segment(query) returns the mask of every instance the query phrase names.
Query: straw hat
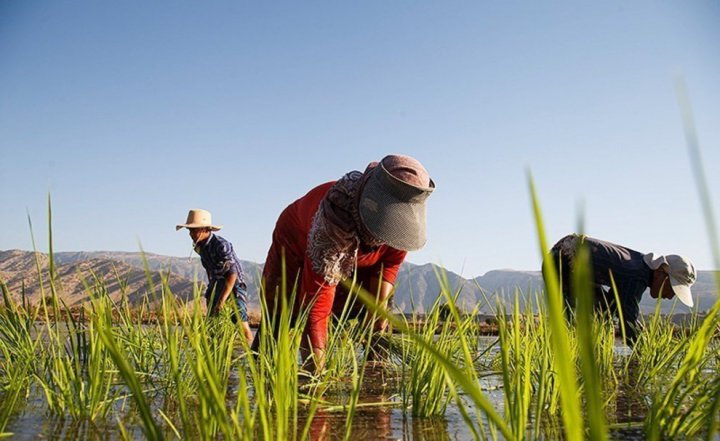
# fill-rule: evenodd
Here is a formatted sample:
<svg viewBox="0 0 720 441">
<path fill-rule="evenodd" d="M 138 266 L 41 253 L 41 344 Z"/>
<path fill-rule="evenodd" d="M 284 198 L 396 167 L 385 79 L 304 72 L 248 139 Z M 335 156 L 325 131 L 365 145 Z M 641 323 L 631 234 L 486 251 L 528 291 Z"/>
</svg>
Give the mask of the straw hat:
<svg viewBox="0 0 720 441">
<path fill-rule="evenodd" d="M 367 171 L 368 175 L 360 196 L 359 207 L 360 218 L 366 227 L 377 239 L 394 248 L 407 251 L 413 251 L 422 248 L 426 242 L 426 200 L 436 187 L 422 163 L 411 157 L 402 155 L 389 155 L 382 159 L 378 165 Z"/>
<path fill-rule="evenodd" d="M 648 253 L 643 258 L 646 264 L 654 271 L 662 267 L 668 275 L 673 291 L 680 301 L 689 307 L 693 307 L 693 302 L 690 287 L 695 281 L 697 276 L 694 266 L 688 258 L 677 255 L 656 255 L 653 253 Z"/>
<path fill-rule="evenodd" d="M 211 215 L 208 211 L 201 209 L 191 209 L 188 214 L 187 219 L 185 224 L 180 224 L 176 225 L 176 231 L 185 228 L 208 228 L 213 231 L 218 231 L 223 227 L 221 226 L 212 225 Z"/>
</svg>

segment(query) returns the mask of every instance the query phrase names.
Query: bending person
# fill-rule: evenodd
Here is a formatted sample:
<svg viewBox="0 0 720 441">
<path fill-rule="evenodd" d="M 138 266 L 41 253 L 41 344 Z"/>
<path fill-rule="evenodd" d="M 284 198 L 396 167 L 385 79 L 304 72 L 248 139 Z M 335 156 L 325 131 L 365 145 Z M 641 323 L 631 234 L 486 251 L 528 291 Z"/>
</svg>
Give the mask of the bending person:
<svg viewBox="0 0 720 441">
<path fill-rule="evenodd" d="M 420 249 L 426 243 L 426 200 L 435 187 L 426 170 L 415 158 L 399 155 L 388 155 L 378 163 L 371 163 L 364 172 L 354 171 L 348 173 L 339 180 L 319 185 L 291 204 L 282 212 L 276 224 L 263 272 L 265 287 L 264 293 L 270 312 L 274 310 L 280 291 L 283 257 L 286 265 L 287 290 L 291 291 L 297 279 L 296 305 L 291 305 L 294 315 L 304 307 L 310 307 L 308 320 L 303 337 L 302 356 L 306 359 L 312 349 L 316 368 L 323 368 L 329 320 L 334 305 L 344 304 L 343 293 L 337 286 L 344 279 L 352 278 L 354 271 L 359 284 L 373 294 L 377 293 L 379 302 L 385 301 L 391 292 L 401 265 L 408 251 Z M 387 323 L 379 319 L 374 325 L 377 331 L 383 330 Z M 260 330 L 252 343 L 255 350 L 259 348 Z"/>
<path fill-rule="evenodd" d="M 592 273 L 595 302 L 595 309 L 618 315 L 615 294 L 612 289 L 611 274 L 617 288 L 628 344 L 635 344 L 640 328 L 639 318 L 640 312 L 639 304 L 645 290 L 649 287 L 652 298 L 670 299 L 676 296 L 687 306 L 692 307 L 693 303 L 690 287 L 696 280 L 696 272 L 692 264 L 687 258 L 676 255 L 659 256 L 652 253 L 646 254 L 615 244 L 580 235 L 572 234 L 563 238 L 554 245 L 548 256 L 554 259 L 556 270 L 560 271 L 562 291 L 568 311 L 572 311 L 575 306 L 574 292 L 571 283 L 575 254 L 581 244 L 588 246 Z M 546 276 L 544 265 L 542 274 Z"/>
<path fill-rule="evenodd" d="M 223 228 L 212 224 L 210 212 L 200 209 L 194 209 L 189 211 L 187 219 L 185 224 L 176 225 L 176 231 L 185 228 L 189 229 L 189 234 L 193 242 L 193 248 L 200 256 L 202 265 L 206 271 L 208 279 L 208 285 L 204 295 L 206 302 L 209 316 L 217 316 L 231 296 L 237 307 L 237 315 L 234 310 L 231 316 L 233 323 L 240 321 L 240 327 L 249 342 L 253 337 L 248 323 L 247 308 L 247 287 L 241 266 L 231 243 L 227 240 L 213 233 Z"/>
</svg>

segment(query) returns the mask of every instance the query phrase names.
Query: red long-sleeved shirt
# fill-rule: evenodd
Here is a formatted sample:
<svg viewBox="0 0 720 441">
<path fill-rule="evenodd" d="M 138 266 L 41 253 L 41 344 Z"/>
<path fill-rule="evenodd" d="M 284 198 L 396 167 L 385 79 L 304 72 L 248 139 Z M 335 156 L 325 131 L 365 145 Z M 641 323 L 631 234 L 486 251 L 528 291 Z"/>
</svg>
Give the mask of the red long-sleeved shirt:
<svg viewBox="0 0 720 441">
<path fill-rule="evenodd" d="M 307 252 L 309 234 L 314 216 L 325 195 L 335 182 L 334 181 L 317 186 L 305 195 L 288 206 L 281 214 L 276 224 L 273 234 L 273 241 L 267 257 L 263 275 L 266 282 L 268 301 L 272 303 L 275 290 L 282 276 L 282 254 L 284 249 L 288 291 L 292 289 L 295 281 L 298 276 L 298 300 L 300 304 L 294 307 L 307 305 L 314 301 L 310 310 L 306 331 L 314 348 L 324 348 L 327 338 L 328 319 L 331 313 L 337 285 L 326 282 L 324 276 L 315 272 Z M 390 283 L 394 283 L 401 265 L 408 253 L 383 245 L 373 252 L 365 253 L 358 249 L 356 265 L 358 269 L 363 268 L 377 271 L 377 276 Z"/>
</svg>

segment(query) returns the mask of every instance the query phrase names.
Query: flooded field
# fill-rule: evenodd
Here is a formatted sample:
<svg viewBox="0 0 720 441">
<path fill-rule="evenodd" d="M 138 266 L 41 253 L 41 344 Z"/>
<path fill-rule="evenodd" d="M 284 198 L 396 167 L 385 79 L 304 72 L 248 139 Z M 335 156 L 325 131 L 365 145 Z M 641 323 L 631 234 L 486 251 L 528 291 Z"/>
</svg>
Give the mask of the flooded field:
<svg viewBox="0 0 720 441">
<path fill-rule="evenodd" d="M 357 297 L 375 318 L 367 320 L 349 317 L 350 306 L 331 322 L 322 370 L 310 369 L 298 356 L 303 342 L 306 316 L 291 317 L 291 308 L 281 305 L 270 326 L 278 333 L 262 332 L 258 351 L 250 353 L 249 344 L 225 308 L 219 317 L 208 318 L 202 308 L 180 303 L 167 286 L 158 287 L 154 301 L 139 308 L 110 300 L 100 283 L 88 287 L 90 300 L 77 316 L 69 313 L 53 290 L 36 306 L 15 300 L 3 284 L 0 312 L 0 437 L 19 439 L 186 439 L 337 440 L 360 439 L 444 440 L 607 439 L 716 439 L 720 425 L 720 302 L 702 317 L 696 315 L 680 329 L 658 312 L 644 319 L 642 332 L 632 348 L 623 345 L 623 332 L 609 316 L 579 311 L 570 323 L 561 309 L 547 308 L 561 298 L 539 292 L 522 298 L 518 291 L 513 307 L 494 312 L 497 336 L 484 336 L 478 309 L 459 312 L 452 289 L 445 283 L 437 300 L 419 322 L 389 312 L 367 292 L 357 291 Z M 388 320 L 394 332 L 377 334 L 372 330 L 377 318 Z M 264 324 L 272 321 L 265 309 Z"/>
<path fill-rule="evenodd" d="M 463 391 L 458 394 L 465 407 L 450 401 L 444 413 L 438 416 L 415 416 L 403 403 L 404 387 L 402 354 L 392 350 L 383 361 L 365 363 L 353 411 L 347 409 L 354 389 L 351 376 L 328 378 L 325 393 L 314 398 L 324 403 L 313 411 L 310 422 L 306 404 L 297 407 L 297 439 L 330 440 L 354 439 L 403 440 L 458 440 L 473 439 L 476 435 L 463 417 L 463 411 L 474 416 L 476 409 Z M 147 436 L 137 404 L 129 394 L 121 380 L 111 368 L 105 374 L 114 378 L 106 396 L 111 402 L 106 417 L 78 418 L 52 408 L 48 402 L 48 391 L 31 379 L 30 385 L 11 408 L 4 406 L 9 401 L 8 390 L 0 392 L 0 402 L 8 413 L 4 432 L 19 440 L 44 439 L 141 439 Z M 610 439 L 646 439 L 643 425 L 652 396 L 643 395 L 637 385 L 638 365 L 631 363 L 613 396 L 606 404 Z M 506 394 L 503 373 L 493 369 L 501 358 L 500 337 L 479 336 L 477 340 L 479 358 L 475 360 L 481 389 L 500 415 L 505 412 Z M 184 433 L 180 427 L 179 400 L 172 390 L 149 381 L 144 390 L 164 439 L 178 438 L 195 439 L 203 436 L 202 431 L 192 426 Z M 229 366 L 226 404 L 228 409 L 235 407 L 241 384 L 238 374 L 248 368 L 243 349 L 237 344 L 233 351 L 233 366 Z M 202 425 L 205 404 L 191 396 L 183 397 L 190 420 Z M 616 340 L 613 354 L 620 373 L 623 365 L 633 355 L 631 350 Z M 560 435 L 562 427 L 544 427 L 541 438 L 552 439 Z M 140 326 L 146 336 L 156 334 L 159 330 L 152 326 Z M 70 343 L 67 329 L 59 326 L 61 338 L 68 347 Z M 300 380 L 299 389 L 304 391 L 314 380 Z M 45 325 L 35 322 L 36 332 L 44 333 Z M 393 344 L 401 344 L 402 337 L 392 336 Z M 154 370 L 157 375 L 166 368 L 158 364 Z M 357 359 L 363 360 L 362 348 L 358 348 Z M 252 379 L 249 375 L 245 384 L 252 388 Z M 155 356 L 160 360 L 164 357 L 159 351 Z M 6 366 L 6 360 L 0 359 L 0 366 Z M 533 424 L 532 415 L 527 423 L 529 427 Z M 483 426 L 488 427 L 487 419 L 483 417 Z M 502 434 L 496 434 L 498 439 L 503 439 Z M 262 437 L 260 432 L 252 436 Z"/>
</svg>

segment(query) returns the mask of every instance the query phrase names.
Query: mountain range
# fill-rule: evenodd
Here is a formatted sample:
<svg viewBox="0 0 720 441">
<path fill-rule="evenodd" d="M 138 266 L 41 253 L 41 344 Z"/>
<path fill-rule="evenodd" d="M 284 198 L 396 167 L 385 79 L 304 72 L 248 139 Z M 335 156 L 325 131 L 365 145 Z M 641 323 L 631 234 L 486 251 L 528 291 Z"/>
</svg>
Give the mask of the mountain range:
<svg viewBox="0 0 720 441">
<path fill-rule="evenodd" d="M 68 306 L 77 306 L 87 299 L 86 283 L 94 287 L 97 280 L 108 295 L 116 301 L 126 296 L 131 303 L 136 303 L 149 294 L 148 274 L 156 287 L 165 276 L 171 291 L 183 302 L 193 298 L 193 289 L 199 289 L 207 279 L 198 257 L 186 258 L 167 256 L 150 253 L 98 251 L 94 252 L 60 252 L 53 255 L 60 286 L 58 292 Z M 507 307 L 514 301 L 516 290 L 526 294 L 520 296 L 522 308 L 528 293 L 538 293 L 543 285 L 540 271 L 492 270 L 481 276 L 469 279 L 431 264 L 419 265 L 405 262 L 399 272 L 394 299 L 396 307 L 403 312 L 424 312 L 430 308 L 441 291 L 441 279 L 458 295 L 457 302 L 464 310 L 471 310 L 478 304 L 482 313 L 490 313 L 497 304 Z M 0 279 L 6 284 L 11 295 L 20 298 L 22 291 L 29 302 L 38 302 L 43 291 L 49 293 L 48 275 L 49 257 L 45 254 L 19 250 L 0 251 Z M 701 311 L 709 309 L 718 297 L 711 271 L 699 271 L 693 291 L 697 307 Z M 249 290 L 249 310 L 259 310 L 258 284 L 262 270 L 262 264 L 241 260 Z M 688 312 L 684 306 L 671 301 L 661 301 L 662 312 Z M 655 308 L 656 300 L 645 294 L 641 303 L 642 312 L 651 312 Z M 38 282 L 38 266 L 41 270 L 44 288 Z"/>
</svg>

